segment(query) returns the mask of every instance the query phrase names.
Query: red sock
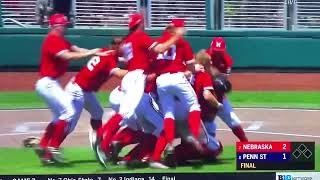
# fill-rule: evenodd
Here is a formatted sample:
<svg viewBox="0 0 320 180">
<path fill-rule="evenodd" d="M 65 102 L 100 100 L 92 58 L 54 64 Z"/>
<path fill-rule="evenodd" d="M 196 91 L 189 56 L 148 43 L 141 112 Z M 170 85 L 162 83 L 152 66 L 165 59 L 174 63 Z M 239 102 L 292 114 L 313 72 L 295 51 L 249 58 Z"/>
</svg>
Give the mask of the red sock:
<svg viewBox="0 0 320 180">
<path fill-rule="evenodd" d="M 58 122 L 56 124 L 55 129 L 53 134 L 53 138 L 52 136 L 51 141 L 49 145 L 51 147 L 59 148 L 63 141 L 66 137 L 67 136 L 66 132 L 66 128 L 68 124 L 65 120 L 58 120 Z"/>
<path fill-rule="evenodd" d="M 192 134 L 195 138 L 198 138 L 200 135 L 200 125 L 201 121 L 200 116 L 200 111 L 192 111 L 190 112 L 189 113 L 189 117 L 188 121 L 190 130 Z"/>
<path fill-rule="evenodd" d="M 102 124 L 102 120 L 100 119 L 101 120 L 92 119 L 91 117 L 90 122 L 91 126 L 93 130 L 99 130 L 97 129 L 101 128 Z"/>
<path fill-rule="evenodd" d="M 160 161 L 161 159 L 161 155 L 165 148 L 167 144 L 167 141 L 165 137 L 164 132 L 162 132 L 159 137 L 156 143 L 155 149 L 153 153 L 152 160 L 155 161 Z"/>
<path fill-rule="evenodd" d="M 102 133 L 103 137 L 103 139 L 101 143 L 101 147 L 104 152 L 109 152 L 109 145 L 113 136 L 114 136 L 119 129 L 120 127 L 119 123 L 121 122 L 123 118 L 122 117 L 120 114 L 115 114 L 115 115 L 111 117 L 107 123 L 102 127 L 103 131 Z"/>
<path fill-rule="evenodd" d="M 40 141 L 39 146 L 43 148 L 47 147 L 51 138 L 52 138 L 53 133 L 55 128 L 55 124 L 52 122 L 50 122 L 47 127 L 46 126 L 45 132 Z"/>
<path fill-rule="evenodd" d="M 126 128 L 124 129 L 112 137 L 112 141 L 118 141 L 120 143 L 121 147 L 123 147 L 127 145 L 136 143 L 140 141 L 140 136 L 138 131 L 135 131 L 129 128 Z"/>
<path fill-rule="evenodd" d="M 232 131 L 238 138 L 241 142 L 248 142 L 248 138 L 247 138 L 243 129 L 240 125 L 238 126 L 233 128 Z"/>
<path fill-rule="evenodd" d="M 173 141 L 175 137 L 175 124 L 174 119 L 170 118 L 165 118 L 164 121 L 164 128 L 165 138 L 166 138 L 168 143 L 171 144 Z"/>
</svg>

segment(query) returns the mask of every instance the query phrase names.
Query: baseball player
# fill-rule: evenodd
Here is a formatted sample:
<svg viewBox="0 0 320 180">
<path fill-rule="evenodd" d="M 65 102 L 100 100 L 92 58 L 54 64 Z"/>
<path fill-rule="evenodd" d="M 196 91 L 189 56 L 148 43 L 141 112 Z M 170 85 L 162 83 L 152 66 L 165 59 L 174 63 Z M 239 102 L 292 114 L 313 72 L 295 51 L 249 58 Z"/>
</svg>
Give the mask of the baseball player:
<svg viewBox="0 0 320 180">
<path fill-rule="evenodd" d="M 142 160 L 145 156 L 150 156 L 154 149 L 155 144 L 158 136 L 163 129 L 163 117 L 159 110 L 159 107 L 153 99 L 152 94 L 155 89 L 155 82 L 148 81 L 142 98 L 135 111 L 135 115 L 128 119 L 121 121 L 120 126 L 125 128 L 112 137 L 111 144 L 110 143 L 111 158 L 113 161 L 117 160 L 118 154 L 123 147 L 127 145 L 132 144 L 138 143 L 138 145 L 127 154 L 119 163 L 123 165 L 133 160 Z M 116 87 L 111 93 L 109 99 L 111 106 L 115 112 L 119 112 L 119 107 L 121 100 L 123 97 L 123 93 L 121 93 L 120 87 Z M 106 164 L 108 160 L 106 156 L 101 158 L 98 158 L 101 164 L 106 167 Z M 103 153 L 98 153 L 98 156 L 103 156 Z"/>
<path fill-rule="evenodd" d="M 69 62 L 73 60 L 77 60 L 97 54 L 100 49 L 87 50 L 73 45 L 64 38 L 64 32 L 66 31 L 66 27 L 69 22 L 65 16 L 61 14 L 54 14 L 49 18 L 49 22 L 51 30 L 46 37 L 42 45 L 41 55 L 40 72 L 39 71 L 40 78 L 36 83 L 35 88 L 36 92 L 43 98 L 54 115 L 52 120 L 47 127 L 44 134 L 40 140 L 39 147 L 35 149 L 36 153 L 43 163 L 61 162 L 62 160 L 61 154 L 59 150 L 60 145 L 65 137 L 68 124 L 75 114 L 73 107 L 71 98 L 62 88 L 58 79 L 66 72 Z"/>
<path fill-rule="evenodd" d="M 108 80 L 110 76 L 121 78 L 127 73 L 127 70 L 122 70 L 117 67 L 117 61 L 119 54 L 119 49 L 122 39 L 120 38 L 113 38 L 110 49 L 106 48 L 100 50 L 107 53 L 103 56 L 94 56 L 88 61 L 87 65 L 83 67 L 79 73 L 68 83 L 65 89 L 72 97 L 73 102 L 75 111 L 74 117 L 71 121 L 68 133 L 71 133 L 75 128 L 79 118 L 84 107 L 90 114 L 91 116 L 90 122 L 93 130 L 95 133 L 102 125 L 103 108 L 102 108 L 95 95 L 95 93 L 102 86 L 104 82 Z"/>
<path fill-rule="evenodd" d="M 221 147 L 218 140 L 215 137 L 215 129 L 214 118 L 217 111 L 222 108 L 223 105 L 220 103 L 216 97 L 212 82 L 211 76 L 203 69 L 203 71 L 198 71 L 192 76 L 190 80 L 199 101 L 201 108 L 201 117 L 204 124 L 200 138 L 200 142 L 203 150 L 203 152 L 199 152 L 194 146 L 187 142 L 189 134 L 188 127 L 185 122 L 186 119 L 188 119 L 188 115 L 189 109 L 187 105 L 178 99 L 175 100 L 175 116 L 176 120 L 175 123 L 178 129 L 177 128 L 178 133 L 176 134 L 182 138 L 182 144 L 178 145 L 173 152 L 168 152 L 166 160 L 167 165 L 161 164 L 163 163 L 158 162 L 153 168 L 167 169 L 168 165 L 173 167 L 175 164 L 175 160 L 181 161 L 187 159 L 186 156 L 195 157 L 203 157 L 204 155 L 208 155 L 217 154 L 221 151 Z M 210 60 L 206 53 L 198 53 L 196 57 L 197 64 L 201 65 L 202 68 L 204 68 L 203 64 Z M 160 136 L 158 140 L 165 144 L 167 140 L 161 136 Z M 155 154 L 157 150 L 155 150 Z"/>
<path fill-rule="evenodd" d="M 186 160 L 191 159 L 213 159 L 222 152 L 222 147 L 221 143 L 217 140 L 215 136 L 216 126 L 214 120 L 216 116 L 217 112 L 224 109 L 222 104 L 224 94 L 227 90 L 223 89 L 222 91 L 220 87 L 224 87 L 224 83 L 220 84 L 221 80 L 217 80 L 213 84 L 211 76 L 206 70 L 209 70 L 208 66 L 204 66 L 210 61 L 210 56 L 203 52 L 199 52 L 196 57 L 196 63 L 201 65 L 205 67 L 204 71 L 199 71 L 194 74 L 191 79 L 191 83 L 197 95 L 201 109 L 201 118 L 205 128 L 205 138 L 201 140 L 204 151 L 200 153 L 193 147 L 187 143 L 183 143 L 179 145 L 175 148 L 175 158 L 179 163 Z"/>
<path fill-rule="evenodd" d="M 226 44 L 224 38 L 220 37 L 214 37 L 211 43 L 211 47 L 206 50 L 206 52 L 210 55 L 211 59 L 211 66 L 210 73 L 214 76 L 221 75 L 226 76 L 226 77 L 230 75 L 233 61 L 232 60 L 231 56 L 227 54 L 226 49 Z M 241 125 L 241 122 L 237 115 L 235 114 L 229 101 L 227 97 L 225 96 L 223 100 L 223 111 L 218 111 L 218 116 L 231 128 L 233 133 L 237 136 L 239 140 L 243 142 L 248 141 L 248 138 L 247 138 L 243 129 Z"/>
<path fill-rule="evenodd" d="M 123 57 L 127 61 L 128 65 L 128 72 L 122 80 L 121 83 L 121 91 L 123 92 L 123 96 L 120 103 L 119 112 L 112 116 L 109 120 L 97 133 L 98 140 L 102 138 L 102 132 L 106 132 L 103 136 L 103 140 L 101 143 L 101 147 L 104 152 L 107 153 L 109 152 L 109 145 L 112 137 L 117 131 L 120 128 L 119 123 L 124 119 L 130 119 L 134 114 L 136 108 L 142 98 L 145 87 L 145 82 L 146 76 L 149 72 L 150 62 L 150 53 L 162 53 L 166 51 L 172 45 L 184 34 L 184 28 L 178 28 L 174 31 L 174 35 L 169 39 L 163 43 L 159 43 L 147 35 L 144 31 L 144 19 L 143 15 L 138 13 L 134 13 L 129 16 L 129 33 L 126 37 L 123 43 L 122 47 Z M 109 131 L 105 131 L 106 128 Z"/>
<path fill-rule="evenodd" d="M 149 167 L 159 168 L 156 166 L 161 166 L 160 162 L 162 153 L 166 147 L 166 142 L 168 143 L 167 151 L 173 151 L 173 141 L 175 137 L 175 98 L 177 97 L 181 102 L 187 106 L 189 115 L 188 122 L 190 130 L 194 138 L 190 138 L 190 141 L 197 147 L 201 148 L 199 142 L 196 141 L 199 136 L 200 124 L 200 107 L 198 103 L 197 98 L 192 87 L 185 76 L 184 72 L 187 70 L 186 65 L 190 71 L 194 71 L 194 57 L 191 46 L 182 38 L 181 38 L 164 53 L 158 55 L 156 59 L 156 72 L 158 76 L 156 81 L 157 85 L 157 91 L 159 98 L 160 105 L 164 115 L 164 134 L 161 134 L 158 141 Z M 173 19 L 159 40 L 159 42 L 166 40 L 172 36 L 172 31 L 176 28 L 184 28 L 184 21 L 181 19 Z M 166 141 L 162 139 L 165 137 Z"/>
</svg>

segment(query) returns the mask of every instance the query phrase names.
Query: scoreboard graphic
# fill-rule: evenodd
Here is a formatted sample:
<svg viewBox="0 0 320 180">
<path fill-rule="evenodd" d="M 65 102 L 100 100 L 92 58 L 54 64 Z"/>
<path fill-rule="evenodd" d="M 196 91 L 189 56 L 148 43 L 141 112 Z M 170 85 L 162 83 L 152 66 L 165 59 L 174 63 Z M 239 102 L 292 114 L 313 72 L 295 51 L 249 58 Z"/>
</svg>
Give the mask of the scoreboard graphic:
<svg viewBox="0 0 320 180">
<path fill-rule="evenodd" d="M 315 142 L 237 142 L 236 146 L 237 164 L 237 170 L 315 170 Z"/>
</svg>

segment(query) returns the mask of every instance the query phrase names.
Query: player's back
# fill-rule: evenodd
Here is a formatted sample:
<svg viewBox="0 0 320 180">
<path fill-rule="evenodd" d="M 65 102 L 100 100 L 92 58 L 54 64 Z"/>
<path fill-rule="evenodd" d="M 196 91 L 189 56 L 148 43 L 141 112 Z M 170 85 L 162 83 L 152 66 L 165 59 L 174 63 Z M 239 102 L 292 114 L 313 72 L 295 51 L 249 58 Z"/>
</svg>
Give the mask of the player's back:
<svg viewBox="0 0 320 180">
<path fill-rule="evenodd" d="M 187 70 L 186 63 L 191 60 L 193 60 L 193 53 L 191 48 L 187 41 L 186 41 L 182 38 L 177 41 L 175 45 L 173 45 L 165 52 L 161 54 L 159 54 L 156 58 L 155 65 L 156 73 L 159 74 L 170 73 L 183 72 Z M 168 32 L 166 30 L 163 34 L 163 36 L 158 39 L 158 42 L 164 42 L 171 38 L 172 35 Z"/>
<path fill-rule="evenodd" d="M 83 90 L 88 91 L 97 91 L 102 85 L 110 76 L 110 74 L 116 67 L 116 58 L 115 52 L 106 48 L 105 48 L 101 50 L 104 51 L 111 51 L 109 52 L 111 53 L 106 56 L 95 56 L 91 58 L 88 62 L 86 66 L 84 66 L 81 70 L 76 76 L 75 81 Z"/>
<path fill-rule="evenodd" d="M 150 49 L 157 44 L 157 43 L 148 36 L 144 31 L 138 31 L 140 30 L 133 32 L 126 37 L 123 44 L 121 48 L 124 54 L 123 56 L 126 61 L 128 61 L 128 71 L 132 71 L 137 69 L 141 69 L 147 71 L 149 68 L 151 62 L 150 59 Z"/>
<path fill-rule="evenodd" d="M 58 78 L 64 74 L 67 70 L 67 69 L 69 62 L 58 57 L 57 56 L 65 51 L 70 49 L 71 45 L 68 41 L 67 41 L 61 36 L 56 34 L 50 33 L 49 33 L 42 44 L 40 66 L 40 76 L 43 77 L 47 76 L 50 77 L 54 78 Z"/>
<path fill-rule="evenodd" d="M 210 74 L 206 72 L 198 72 L 194 74 L 191 80 L 191 83 L 195 91 L 196 95 L 197 95 L 201 110 L 201 116 L 203 117 L 201 118 L 210 116 L 211 117 L 215 116 L 217 112 L 217 109 L 213 107 L 212 106 L 210 103 L 205 100 L 203 94 L 204 90 L 208 90 L 216 97 L 219 102 L 222 102 L 222 98 L 219 98 L 216 94 L 214 90 L 213 83 L 211 78 L 212 78 Z"/>
</svg>

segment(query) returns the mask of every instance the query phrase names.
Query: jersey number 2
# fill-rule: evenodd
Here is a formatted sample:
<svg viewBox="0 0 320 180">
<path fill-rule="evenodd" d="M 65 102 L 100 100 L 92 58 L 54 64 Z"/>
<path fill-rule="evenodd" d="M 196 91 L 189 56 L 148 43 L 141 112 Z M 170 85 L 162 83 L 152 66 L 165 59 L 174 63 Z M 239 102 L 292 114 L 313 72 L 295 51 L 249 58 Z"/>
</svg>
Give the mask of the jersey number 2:
<svg viewBox="0 0 320 180">
<path fill-rule="evenodd" d="M 88 67 L 89 71 L 93 71 L 94 67 L 100 62 L 100 57 L 98 56 L 94 56 L 96 57 L 93 57 L 89 60 L 87 64 L 87 69 Z"/>
</svg>

